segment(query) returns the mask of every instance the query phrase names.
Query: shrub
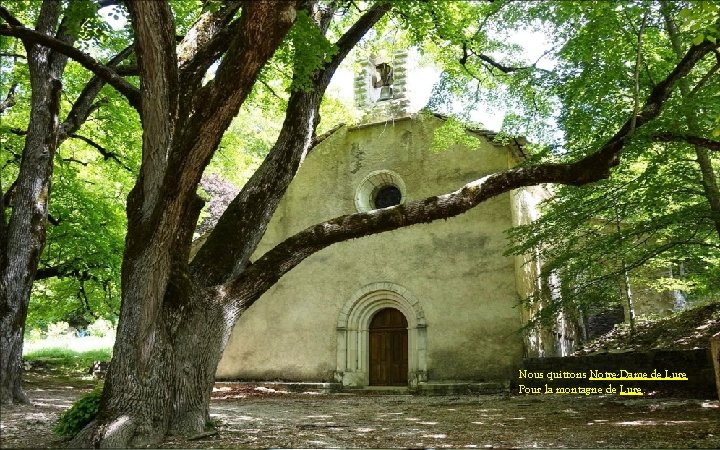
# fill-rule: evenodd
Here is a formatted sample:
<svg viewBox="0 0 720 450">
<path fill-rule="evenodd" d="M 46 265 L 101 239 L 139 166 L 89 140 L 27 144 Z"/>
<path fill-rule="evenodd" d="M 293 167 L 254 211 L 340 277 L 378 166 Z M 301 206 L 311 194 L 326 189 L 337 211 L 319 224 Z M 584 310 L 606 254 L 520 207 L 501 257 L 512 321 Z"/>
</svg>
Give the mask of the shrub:
<svg viewBox="0 0 720 450">
<path fill-rule="evenodd" d="M 61 436 L 73 436 L 83 429 L 89 423 L 94 419 L 97 414 L 99 407 L 102 390 L 99 388 L 82 397 L 73 404 L 70 409 L 61 414 L 52 431 Z"/>
<path fill-rule="evenodd" d="M 30 342 L 37 342 L 43 339 L 43 331 L 37 328 L 33 328 L 26 332 L 26 336 L 25 339 Z"/>
<path fill-rule="evenodd" d="M 87 326 L 88 335 L 92 336 L 103 337 L 115 334 L 115 329 L 111 321 L 101 318 Z"/>
<path fill-rule="evenodd" d="M 67 335 L 68 331 L 70 327 L 67 322 L 58 322 L 49 324 L 48 325 L 47 337 L 51 339 L 61 337 Z"/>
</svg>

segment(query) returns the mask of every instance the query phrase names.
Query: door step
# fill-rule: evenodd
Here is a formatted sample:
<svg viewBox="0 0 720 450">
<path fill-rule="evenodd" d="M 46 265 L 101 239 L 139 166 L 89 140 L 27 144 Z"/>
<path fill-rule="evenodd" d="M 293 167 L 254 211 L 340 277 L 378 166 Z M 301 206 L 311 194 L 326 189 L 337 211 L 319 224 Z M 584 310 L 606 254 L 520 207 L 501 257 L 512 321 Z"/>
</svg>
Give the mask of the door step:
<svg viewBox="0 0 720 450">
<path fill-rule="evenodd" d="M 342 386 L 340 383 L 318 382 L 254 382 L 232 381 L 226 381 L 218 380 L 215 385 L 220 388 L 224 385 L 231 386 L 244 386 L 249 388 L 269 390 L 280 393 L 334 393 L 342 391 Z"/>
<path fill-rule="evenodd" d="M 371 395 L 410 395 L 411 393 L 408 387 L 404 386 L 366 386 L 357 388 L 345 387 L 344 391 L 349 393 L 353 393 Z"/>
</svg>

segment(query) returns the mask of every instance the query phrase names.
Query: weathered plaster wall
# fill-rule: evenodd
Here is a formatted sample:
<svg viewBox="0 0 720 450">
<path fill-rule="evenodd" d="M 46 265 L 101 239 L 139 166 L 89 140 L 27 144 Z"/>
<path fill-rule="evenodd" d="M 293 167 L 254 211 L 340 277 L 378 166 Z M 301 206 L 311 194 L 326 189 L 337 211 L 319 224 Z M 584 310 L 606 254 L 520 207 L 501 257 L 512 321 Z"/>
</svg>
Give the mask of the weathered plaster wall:
<svg viewBox="0 0 720 450">
<path fill-rule="evenodd" d="M 512 225 L 511 194 L 505 194 L 484 203 L 463 216 L 429 224 L 415 226 L 334 245 L 313 255 L 287 274 L 238 320 L 218 370 L 220 378 L 308 380 L 333 380 L 337 357 L 336 325 L 341 308 L 359 288 L 373 283 L 390 282 L 406 288 L 421 304 L 427 323 L 427 364 L 429 380 L 473 380 L 509 378 L 520 363 L 523 353 L 523 339 L 517 331 L 521 324 L 521 312 L 517 307 L 516 268 L 514 258 L 502 256 L 506 240 L 503 231 Z M 467 182 L 498 170 L 506 169 L 511 162 L 507 149 L 484 142 L 476 151 L 458 147 L 439 153 L 430 152 L 432 132 L 440 120 L 427 117 L 421 120 L 403 120 L 352 129 L 342 128 L 310 152 L 273 218 L 256 255 L 260 255 L 286 237 L 320 221 L 356 211 L 354 203 L 355 190 L 367 175 L 375 170 L 388 169 L 400 174 L 405 184 L 407 201 L 455 190 Z"/>
</svg>

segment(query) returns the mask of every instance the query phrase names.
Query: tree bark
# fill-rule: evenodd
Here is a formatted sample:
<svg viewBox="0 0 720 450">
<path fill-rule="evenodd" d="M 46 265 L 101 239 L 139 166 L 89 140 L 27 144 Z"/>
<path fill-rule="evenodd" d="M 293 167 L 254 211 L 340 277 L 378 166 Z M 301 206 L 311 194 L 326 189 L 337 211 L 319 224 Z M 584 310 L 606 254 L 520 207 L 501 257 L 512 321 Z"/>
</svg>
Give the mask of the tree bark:
<svg viewBox="0 0 720 450">
<path fill-rule="evenodd" d="M 710 342 L 710 351 L 713 363 L 714 375 L 718 397 L 720 400 L 720 332 L 711 337 Z"/>
<path fill-rule="evenodd" d="M 717 178 L 707 148 L 699 145 L 694 145 L 696 157 L 702 176 L 703 189 L 709 205 L 713 223 L 720 239 L 720 190 L 718 186 Z"/>
<path fill-rule="evenodd" d="M 319 107 L 325 92 L 333 75 L 340 64 L 365 33 L 386 14 L 390 7 L 386 4 L 375 4 L 336 42 L 338 52 L 320 69 L 312 75 L 313 90 L 307 91 L 297 91 L 292 93 L 288 101 L 285 120 L 277 141 L 262 164 L 228 207 L 193 260 L 191 267 L 194 276 L 208 286 L 220 284 L 238 276 L 245 268 L 264 233 L 268 223 L 297 170 L 302 159 L 310 147 L 319 118 Z"/>
<path fill-rule="evenodd" d="M 626 302 L 625 314 L 630 325 L 630 330 L 631 334 L 635 334 L 635 324 L 636 318 L 633 295 L 630 280 L 630 271 L 624 256 L 620 258 L 620 259 L 623 282 L 622 294 L 625 298 Z M 622 246 L 625 240 L 621 226 L 621 216 L 616 205 L 615 212 L 615 218 L 616 232 L 619 237 L 620 245 Z"/>
</svg>

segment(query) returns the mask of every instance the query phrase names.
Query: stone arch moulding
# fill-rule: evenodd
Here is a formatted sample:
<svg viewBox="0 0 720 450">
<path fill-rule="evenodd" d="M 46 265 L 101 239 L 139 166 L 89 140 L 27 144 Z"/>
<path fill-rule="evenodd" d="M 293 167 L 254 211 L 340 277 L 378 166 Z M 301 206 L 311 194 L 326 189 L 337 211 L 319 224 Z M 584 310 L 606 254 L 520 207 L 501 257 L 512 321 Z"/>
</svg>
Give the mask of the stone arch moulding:
<svg viewBox="0 0 720 450">
<path fill-rule="evenodd" d="M 394 308 L 400 310 L 406 317 L 408 324 L 408 379 L 410 387 L 416 387 L 418 383 L 427 381 L 427 366 L 426 323 L 425 316 L 419 301 L 404 287 L 394 283 L 382 282 L 367 285 L 356 291 L 341 309 L 337 324 L 337 367 L 334 378 L 345 386 L 367 386 L 369 382 L 369 324 L 374 314 L 383 308 Z"/>
</svg>

